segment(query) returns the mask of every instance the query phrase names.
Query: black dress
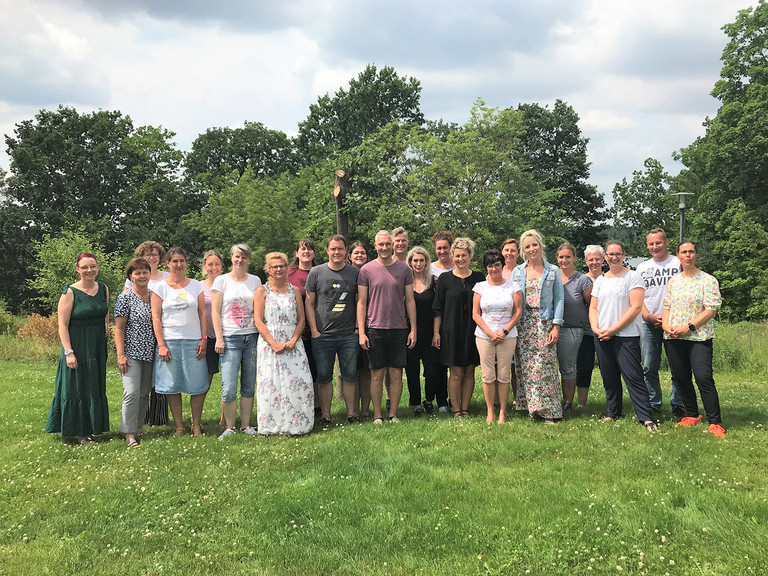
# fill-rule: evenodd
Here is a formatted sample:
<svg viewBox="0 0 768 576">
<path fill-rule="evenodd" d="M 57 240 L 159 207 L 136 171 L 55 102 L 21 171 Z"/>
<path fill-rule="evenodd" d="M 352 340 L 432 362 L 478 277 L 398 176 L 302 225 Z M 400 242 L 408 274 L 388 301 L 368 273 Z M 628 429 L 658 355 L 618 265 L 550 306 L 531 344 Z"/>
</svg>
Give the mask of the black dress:
<svg viewBox="0 0 768 576">
<path fill-rule="evenodd" d="M 447 366 L 467 367 L 471 365 L 477 366 L 480 362 L 474 335 L 476 324 L 472 318 L 473 289 L 476 283 L 485 281 L 485 276 L 478 272 L 472 271 L 468 277 L 463 279 L 457 276 L 452 272 L 446 272 L 438 277 L 435 297 L 433 307 L 436 315 L 441 316 L 440 338 L 441 344 L 440 348 L 442 363 Z"/>
</svg>

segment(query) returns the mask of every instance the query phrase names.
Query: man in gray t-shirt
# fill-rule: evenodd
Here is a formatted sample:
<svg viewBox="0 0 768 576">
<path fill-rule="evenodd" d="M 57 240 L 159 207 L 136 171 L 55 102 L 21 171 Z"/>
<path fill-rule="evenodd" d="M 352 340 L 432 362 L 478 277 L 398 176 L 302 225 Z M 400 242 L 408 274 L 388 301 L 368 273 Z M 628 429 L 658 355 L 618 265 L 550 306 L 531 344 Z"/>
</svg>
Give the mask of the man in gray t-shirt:
<svg viewBox="0 0 768 576">
<path fill-rule="evenodd" d="M 332 381 L 334 361 L 338 357 L 342 379 L 341 388 L 346 407 L 348 423 L 358 420 L 358 397 L 356 379 L 357 358 L 359 346 L 356 330 L 357 284 L 359 272 L 357 268 L 346 263 L 347 244 L 343 235 L 332 235 L 325 246 L 330 262 L 312 268 L 307 276 L 305 310 L 312 337 L 312 349 L 318 373 L 318 396 L 322 413 L 321 425 L 326 426 L 331 423 Z"/>
<path fill-rule="evenodd" d="M 650 231 L 647 236 L 647 246 L 652 258 L 641 263 L 636 270 L 643 280 L 646 289 L 642 311 L 643 322 L 640 342 L 645 383 L 649 393 L 651 407 L 657 411 L 661 411 L 662 403 L 662 393 L 659 374 L 661 360 L 663 333 L 661 326 L 661 317 L 663 309 L 663 301 L 666 294 L 669 279 L 680 272 L 681 268 L 679 259 L 668 252 L 669 241 L 664 231 L 658 228 Z M 673 413 L 677 415 L 685 415 L 681 400 L 678 394 L 675 382 L 672 378 L 672 389 L 670 397 L 670 403 Z"/>
</svg>

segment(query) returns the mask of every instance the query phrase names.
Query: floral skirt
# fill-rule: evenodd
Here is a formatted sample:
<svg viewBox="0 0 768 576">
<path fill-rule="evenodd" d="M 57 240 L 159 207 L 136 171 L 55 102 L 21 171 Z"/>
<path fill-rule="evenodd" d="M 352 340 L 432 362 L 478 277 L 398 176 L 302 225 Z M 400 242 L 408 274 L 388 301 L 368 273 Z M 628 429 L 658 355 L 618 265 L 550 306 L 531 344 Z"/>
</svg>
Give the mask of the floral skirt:
<svg viewBox="0 0 768 576">
<path fill-rule="evenodd" d="M 552 320 L 541 320 L 538 308 L 527 308 L 518 326 L 518 344 L 516 354 L 516 371 L 517 379 L 515 391 L 516 410 L 527 410 L 531 416 L 536 414 L 541 417 L 558 419 L 562 418 L 561 394 L 556 345 L 547 346 L 546 342 L 553 325 Z"/>
</svg>

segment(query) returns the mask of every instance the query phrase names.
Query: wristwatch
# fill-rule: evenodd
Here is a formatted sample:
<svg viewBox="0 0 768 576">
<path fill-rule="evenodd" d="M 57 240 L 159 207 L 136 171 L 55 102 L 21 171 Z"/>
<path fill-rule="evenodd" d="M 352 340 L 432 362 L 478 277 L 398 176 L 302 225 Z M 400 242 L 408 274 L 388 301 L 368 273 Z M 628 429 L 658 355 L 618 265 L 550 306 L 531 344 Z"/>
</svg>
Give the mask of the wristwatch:
<svg viewBox="0 0 768 576">
<path fill-rule="evenodd" d="M 66 357 L 67 356 L 73 354 L 73 350 L 71 349 L 64 349 L 64 353 Z"/>
<path fill-rule="evenodd" d="M 504 336 L 508 336 L 509 335 L 509 331 L 505 329 L 502 330 L 502 332 L 506 335 Z"/>
<path fill-rule="evenodd" d="M 696 326 L 692 323 L 688 323 L 688 327 L 689 329 L 692 333 L 696 332 Z"/>
</svg>

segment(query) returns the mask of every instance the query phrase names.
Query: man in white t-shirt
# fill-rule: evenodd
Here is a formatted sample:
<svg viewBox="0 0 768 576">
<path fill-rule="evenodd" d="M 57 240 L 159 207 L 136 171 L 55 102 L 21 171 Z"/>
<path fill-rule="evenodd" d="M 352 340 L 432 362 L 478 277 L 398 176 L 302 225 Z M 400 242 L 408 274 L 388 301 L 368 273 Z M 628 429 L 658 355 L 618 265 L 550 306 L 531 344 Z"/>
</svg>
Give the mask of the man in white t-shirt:
<svg viewBox="0 0 768 576">
<path fill-rule="evenodd" d="M 645 295 L 642 313 L 643 324 L 641 335 L 641 349 L 644 378 L 650 397 L 651 408 L 661 412 L 662 402 L 662 394 L 659 373 L 662 349 L 663 331 L 661 325 L 661 316 L 669 279 L 680 272 L 681 267 L 679 259 L 668 252 L 669 241 L 664 230 L 657 228 L 650 231 L 647 236 L 647 246 L 652 258 L 640 264 L 637 269 L 645 284 Z M 672 379 L 672 390 L 670 398 L 670 404 L 675 415 L 686 415 L 679 397 L 674 379 Z"/>
</svg>

